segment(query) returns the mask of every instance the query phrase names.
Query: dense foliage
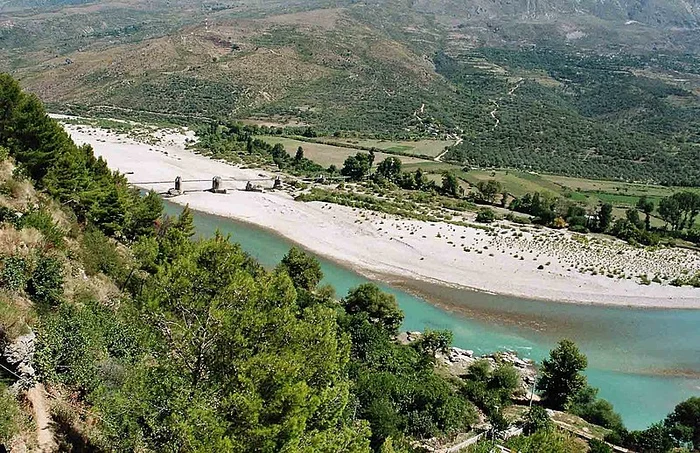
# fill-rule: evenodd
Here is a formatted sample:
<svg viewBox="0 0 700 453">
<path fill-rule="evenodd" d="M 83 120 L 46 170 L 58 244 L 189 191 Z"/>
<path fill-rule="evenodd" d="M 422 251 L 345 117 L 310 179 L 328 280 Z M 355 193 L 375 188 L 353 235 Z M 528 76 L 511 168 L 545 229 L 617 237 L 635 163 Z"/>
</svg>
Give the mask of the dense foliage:
<svg viewBox="0 0 700 453">
<path fill-rule="evenodd" d="M 193 241 L 193 217 L 188 207 L 176 218 L 162 217 L 162 205 L 154 193 L 143 197 L 127 187 L 124 178 L 107 170 L 103 161 L 94 159 L 90 147 L 77 148 L 54 121 L 48 118 L 35 98 L 17 91 L 6 105 L 1 142 L 36 184 L 73 212 L 77 222 L 69 245 L 55 223 L 32 213 L 2 217 L 14 227 L 24 221 L 46 233 L 46 238 L 60 244 L 50 253 L 40 253 L 28 260 L 19 256 L 2 257 L 2 282 L 9 290 L 29 296 L 38 306 L 36 366 L 40 381 L 72 391 L 98 418 L 96 430 L 75 432 L 92 451 L 297 451 L 358 452 L 381 447 L 385 442 L 408 445 L 408 440 L 461 431 L 477 420 L 473 405 L 459 393 L 457 384 L 435 373 L 433 361 L 421 348 L 396 344 L 394 338 L 404 317 L 394 298 L 372 284 L 360 285 L 338 303 L 329 289 L 317 287 L 323 276 L 318 261 L 292 248 L 275 270 L 266 270 L 221 234 L 206 240 Z M 88 287 L 66 292 L 67 268 L 82 267 L 87 277 L 109 276 L 119 295 L 107 303 Z M 3 89 L 12 91 L 17 85 L 7 77 Z M 303 149 L 292 160 L 303 163 Z M 226 131 L 225 144 L 235 142 Z M 34 120 L 25 124 L 24 113 Z"/>
<path fill-rule="evenodd" d="M 90 145 L 77 147 L 60 125 L 46 114 L 42 105 L 36 96 L 22 92 L 17 82 L 5 74 L 0 74 L 0 146 L 6 147 L 10 153 L 34 181 L 63 204 L 70 206 L 80 221 L 94 223 L 107 234 L 133 239 L 145 232 L 150 232 L 155 221 L 160 215 L 161 209 L 153 209 L 152 200 L 140 197 L 138 190 L 129 188 L 124 177 L 109 170 L 104 159 L 95 158 Z"/>
<path fill-rule="evenodd" d="M 464 142 L 451 150 L 445 159 L 475 167 L 515 168 L 541 172 L 559 173 L 573 176 L 696 186 L 700 183 L 700 175 L 697 127 L 698 98 L 695 94 L 661 80 L 639 76 L 631 72 L 645 67 L 648 62 L 641 58 L 612 58 L 571 54 L 544 49 L 514 51 L 494 49 L 481 49 L 461 62 L 440 53 L 436 58 L 437 69 L 458 87 L 460 96 L 472 107 L 471 114 L 463 115 Z M 483 59 L 506 67 L 515 73 L 541 71 L 554 83 L 540 83 L 536 77 L 522 78 L 516 86 L 469 61 Z M 683 102 L 674 102 L 670 100 L 682 98 Z"/>
<path fill-rule="evenodd" d="M 635 206 L 627 209 L 624 218 L 616 218 L 613 214 L 614 206 L 610 203 L 602 203 L 595 209 L 587 208 L 571 200 L 555 196 L 548 192 L 527 193 L 519 198 L 514 198 L 508 206 L 512 210 L 531 215 L 535 222 L 551 227 L 562 228 L 566 226 L 573 231 L 580 233 L 587 233 L 591 231 L 610 234 L 633 244 L 657 245 L 662 238 L 678 238 L 700 244 L 700 234 L 696 224 L 697 217 L 700 212 L 700 195 L 687 189 L 659 199 L 658 207 L 651 199 L 640 197 Z M 659 218 L 665 222 L 664 227 L 651 227 L 650 218 L 653 213 L 657 213 Z"/>
<path fill-rule="evenodd" d="M 405 345 L 395 340 L 404 316 L 394 297 L 372 284 L 359 285 L 338 301 L 330 288 L 318 287 L 323 277 L 318 261 L 293 248 L 275 269 L 265 269 L 222 234 L 194 241 L 194 216 L 187 206 L 178 217 L 162 216 L 162 204 L 154 193 L 142 197 L 85 147 L 77 147 L 43 111 L 36 99 L 15 89 L 17 84 L 4 76 L 0 88 L 9 94 L 1 99 L 0 144 L 19 165 L 18 178 L 28 177 L 57 203 L 0 210 L 0 224 L 9 231 L 30 227 L 42 238 L 32 246 L 23 243 L 22 253 L 0 256 L 1 296 L 16 297 L 39 319 L 30 327 L 38 334 L 34 363 L 38 379 L 67 397 L 72 416 L 56 412 L 56 434 L 62 446 L 90 451 L 139 451 L 334 452 L 411 451 L 413 440 L 464 432 L 479 421 L 479 409 L 498 432 L 509 425 L 502 412 L 519 388 L 519 376 L 513 367 L 499 361 L 476 363 L 463 378 L 446 377 L 436 365 L 436 357 L 449 351 L 453 337 L 449 331 L 426 331 L 420 340 Z M 664 451 L 667 445 L 698 444 L 698 400 L 688 399 L 662 423 L 642 432 L 626 432 L 607 402 L 599 400 L 580 374 L 587 362 L 574 345 L 564 340 L 544 363 L 539 386 L 548 405 L 565 408 L 612 429 L 624 445 L 643 445 L 642 451 Z M 528 418 L 530 436 L 512 440 L 512 447 L 525 451 L 572 451 L 569 437 L 555 433 L 540 411 L 533 409 Z M 6 442 L 17 430 L 18 407 L 0 385 L 0 443 Z M 15 306 L 0 300 L 0 341 L 14 329 Z M 398 178 L 393 161 L 382 167 L 385 178 Z M 454 182 L 446 174 L 442 190 L 448 193 Z M 410 179 L 423 185 L 423 175 L 417 171 Z M 51 212 L 68 217 L 59 224 Z M 303 149 L 292 160 L 304 162 Z"/>
</svg>

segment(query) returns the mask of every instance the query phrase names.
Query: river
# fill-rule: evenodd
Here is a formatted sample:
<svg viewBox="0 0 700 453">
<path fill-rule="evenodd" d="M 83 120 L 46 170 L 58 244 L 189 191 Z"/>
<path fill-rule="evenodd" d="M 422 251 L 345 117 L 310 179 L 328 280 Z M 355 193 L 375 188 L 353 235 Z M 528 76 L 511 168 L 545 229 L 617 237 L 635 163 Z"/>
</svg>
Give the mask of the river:
<svg viewBox="0 0 700 453">
<path fill-rule="evenodd" d="M 629 429 L 641 429 L 663 418 L 679 402 L 691 396 L 700 395 L 700 310 L 655 310 L 607 307 L 535 301 L 450 288 L 418 282 L 388 279 L 392 285 L 380 284 L 382 289 L 395 295 L 405 315 L 404 330 L 449 329 L 454 333 L 454 345 L 480 353 L 509 349 L 517 351 L 521 356 L 541 360 L 559 339 L 566 337 L 575 341 L 590 360 L 587 374 L 590 384 L 601 389 L 598 395 L 613 403 Z M 198 236 L 211 237 L 217 230 L 230 235 L 232 240 L 267 267 L 275 266 L 293 244 L 269 231 L 232 220 L 194 211 Z M 339 297 L 345 295 L 349 289 L 367 281 L 361 274 L 319 257 L 324 276 L 324 283 L 332 285 Z M 173 214 L 180 212 L 181 207 L 170 202 L 165 202 L 166 213 Z"/>
</svg>

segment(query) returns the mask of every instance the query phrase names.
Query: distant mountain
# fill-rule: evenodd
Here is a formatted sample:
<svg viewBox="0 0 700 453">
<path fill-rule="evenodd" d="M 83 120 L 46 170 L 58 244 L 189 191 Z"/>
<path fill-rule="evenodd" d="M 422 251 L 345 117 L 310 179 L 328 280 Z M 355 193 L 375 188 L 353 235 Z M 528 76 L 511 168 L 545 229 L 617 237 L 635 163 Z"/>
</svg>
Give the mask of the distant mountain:
<svg viewBox="0 0 700 453">
<path fill-rule="evenodd" d="M 602 20 L 619 22 L 636 21 L 642 24 L 657 27 L 697 28 L 700 24 L 700 1 L 694 0 L 531 0 L 414 0 L 411 5 L 415 10 L 466 23 L 480 22 L 497 19 L 508 22 L 536 20 L 543 21 L 576 20 L 576 18 L 594 17 Z"/>
<path fill-rule="evenodd" d="M 386 136 L 465 136 L 461 147 L 447 156 L 453 161 L 489 166 L 505 166 L 601 177 L 615 164 L 618 178 L 700 185 L 700 170 L 683 164 L 689 160 L 700 161 L 700 0 L 577 0 L 366 0 L 221 0 L 202 2 L 183 0 L 109 0 L 63 7 L 59 3 L 77 0 L 31 0 L 9 4 L 31 6 L 22 10 L 0 10 L 0 71 L 8 71 L 58 111 L 199 118 L 263 118 L 272 122 L 309 124 L 322 133 Z"/>
<path fill-rule="evenodd" d="M 92 3 L 96 0 L 9 0 L 0 5 L 0 11 L 15 10 L 19 10 L 31 8 L 53 8 Z"/>
</svg>

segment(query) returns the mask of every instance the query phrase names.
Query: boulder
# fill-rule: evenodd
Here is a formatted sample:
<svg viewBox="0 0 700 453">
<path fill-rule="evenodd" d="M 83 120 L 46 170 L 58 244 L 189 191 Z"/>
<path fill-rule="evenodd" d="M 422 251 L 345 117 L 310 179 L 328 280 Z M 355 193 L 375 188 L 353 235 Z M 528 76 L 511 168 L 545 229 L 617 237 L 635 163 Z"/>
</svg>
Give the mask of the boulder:
<svg viewBox="0 0 700 453">
<path fill-rule="evenodd" d="M 17 390 L 31 388 L 35 382 L 36 372 L 33 365 L 36 341 L 36 336 L 32 331 L 29 334 L 21 336 L 5 346 L 2 356 L 2 359 L 12 368 L 18 379 L 12 387 Z"/>
</svg>

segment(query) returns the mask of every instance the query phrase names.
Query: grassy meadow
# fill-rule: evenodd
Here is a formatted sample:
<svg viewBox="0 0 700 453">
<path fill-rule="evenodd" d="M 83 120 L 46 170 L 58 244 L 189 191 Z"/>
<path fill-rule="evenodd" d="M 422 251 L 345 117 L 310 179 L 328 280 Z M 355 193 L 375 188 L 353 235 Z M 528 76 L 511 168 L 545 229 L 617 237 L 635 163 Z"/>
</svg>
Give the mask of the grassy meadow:
<svg viewBox="0 0 700 453">
<path fill-rule="evenodd" d="M 425 156 L 436 157 L 444 152 L 445 148 L 453 145 L 455 141 L 437 140 L 427 140 L 403 141 L 368 139 L 348 138 L 340 139 L 329 137 L 325 140 L 341 143 L 346 143 L 352 146 L 358 146 L 383 150 L 396 153 L 412 154 L 418 156 Z"/>
<path fill-rule="evenodd" d="M 300 146 L 303 148 L 305 157 L 325 167 L 332 165 L 341 168 L 346 158 L 362 151 L 356 149 L 298 140 L 290 138 L 274 136 L 259 136 L 259 138 L 271 144 L 281 143 L 292 157 Z M 425 161 L 419 158 L 403 156 L 396 156 L 401 160 L 404 165 L 416 165 Z M 380 162 L 391 155 L 380 152 L 375 154 L 375 162 Z"/>
</svg>

